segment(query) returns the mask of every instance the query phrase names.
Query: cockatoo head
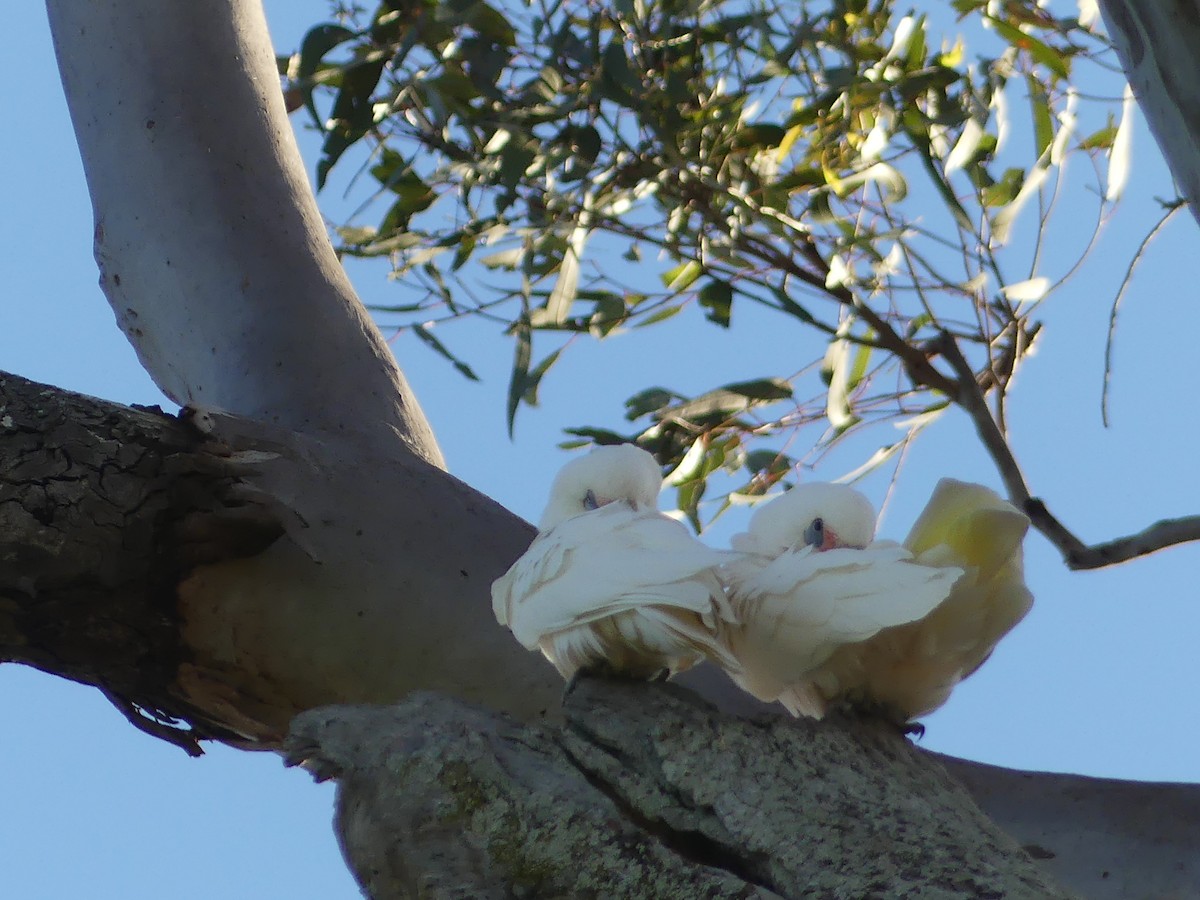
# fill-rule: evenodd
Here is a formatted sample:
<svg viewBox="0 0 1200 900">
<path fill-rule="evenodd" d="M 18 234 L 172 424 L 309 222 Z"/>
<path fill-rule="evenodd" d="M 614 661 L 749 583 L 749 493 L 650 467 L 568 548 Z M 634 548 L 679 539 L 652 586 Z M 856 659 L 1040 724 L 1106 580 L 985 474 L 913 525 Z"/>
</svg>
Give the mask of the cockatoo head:
<svg viewBox="0 0 1200 900">
<path fill-rule="evenodd" d="M 567 463 L 560 471 L 551 486 L 550 497 L 539 525 L 540 531 L 546 531 L 567 519 L 616 501 L 623 501 L 636 510 L 657 510 L 658 495 L 662 485 L 661 469 L 651 454 L 631 444 L 599 446 L 584 456 Z"/>
<path fill-rule="evenodd" d="M 778 553 L 793 547 L 811 546 L 818 550 L 827 550 L 844 547 L 861 548 L 870 543 L 874 537 L 875 513 L 869 500 L 857 490 L 844 485 L 825 483 L 800 484 L 758 509 L 750 520 L 749 531 L 763 552 Z"/>
</svg>

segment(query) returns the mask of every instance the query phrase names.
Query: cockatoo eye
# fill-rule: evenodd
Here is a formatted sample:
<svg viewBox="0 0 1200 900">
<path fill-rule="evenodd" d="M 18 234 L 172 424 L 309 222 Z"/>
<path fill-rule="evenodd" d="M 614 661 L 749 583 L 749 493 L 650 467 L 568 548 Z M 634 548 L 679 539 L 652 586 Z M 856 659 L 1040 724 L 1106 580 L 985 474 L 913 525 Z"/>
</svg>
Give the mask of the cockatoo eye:
<svg viewBox="0 0 1200 900">
<path fill-rule="evenodd" d="M 589 511 L 598 509 L 600 505 L 593 490 L 589 489 L 584 496 L 583 503 L 584 508 Z"/>
<path fill-rule="evenodd" d="M 822 518 L 816 517 L 805 530 L 803 536 L 805 543 L 819 549 L 823 546 L 826 537 L 825 526 Z"/>
</svg>

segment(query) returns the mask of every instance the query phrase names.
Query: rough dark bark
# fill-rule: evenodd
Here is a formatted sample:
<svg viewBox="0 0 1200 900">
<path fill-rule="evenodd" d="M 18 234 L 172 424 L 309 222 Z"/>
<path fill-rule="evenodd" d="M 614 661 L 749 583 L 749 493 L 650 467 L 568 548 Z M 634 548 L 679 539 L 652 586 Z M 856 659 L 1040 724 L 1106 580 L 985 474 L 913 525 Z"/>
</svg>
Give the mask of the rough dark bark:
<svg viewBox="0 0 1200 900">
<path fill-rule="evenodd" d="M 208 723 L 170 690 L 177 668 L 186 657 L 175 613 L 175 586 L 182 573 L 201 561 L 257 553 L 282 532 L 270 513 L 241 487 L 234 467 L 218 446 L 204 440 L 187 422 L 156 409 L 134 409 L 47 387 L 13 375 L 0 374 L 0 436 L 3 440 L 3 463 L 0 467 L 0 661 L 14 661 L 102 689 L 135 723 L 168 736 L 155 720 L 170 717 L 191 720 L 197 737 L 229 737 L 227 730 Z M 173 736 L 192 752 L 198 752 L 194 741 L 176 731 Z"/>
<path fill-rule="evenodd" d="M 1068 896 L 1021 849 L 982 814 L 965 791 L 934 761 L 887 726 L 852 722 L 728 717 L 677 687 L 583 679 L 565 701 L 566 723 L 556 728 L 524 725 L 434 695 L 417 695 L 397 707 L 320 708 L 299 716 L 285 745 L 285 761 L 304 764 L 318 777 L 340 780 L 336 826 L 345 855 L 368 895 L 375 898 L 523 897 L 626 898 L 645 900 L 751 897 L 1055 898 Z"/>
<path fill-rule="evenodd" d="M 329 703 L 396 702 L 414 689 L 443 690 L 526 717 L 536 717 L 557 699 L 558 678 L 551 667 L 516 644 L 490 614 L 489 584 L 527 547 L 533 528 L 499 505 L 401 447 L 393 459 L 366 457 L 353 441 L 320 440 L 256 422 L 199 412 L 188 423 L 155 411 L 136 410 L 3 375 L 0 379 L 0 661 L 16 661 L 101 688 L 134 723 L 198 753 L 194 737 L 211 737 L 263 748 L 274 747 L 297 712 Z M 180 718 L 197 728 L 193 736 L 154 720 Z"/>
</svg>

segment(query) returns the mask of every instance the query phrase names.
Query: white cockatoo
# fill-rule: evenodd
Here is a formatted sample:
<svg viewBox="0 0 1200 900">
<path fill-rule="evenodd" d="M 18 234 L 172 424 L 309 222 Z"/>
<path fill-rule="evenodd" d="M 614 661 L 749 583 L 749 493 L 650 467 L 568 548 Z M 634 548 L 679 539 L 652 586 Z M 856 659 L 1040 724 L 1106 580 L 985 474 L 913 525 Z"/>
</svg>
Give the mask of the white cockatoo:
<svg viewBox="0 0 1200 900">
<path fill-rule="evenodd" d="M 885 629 L 866 641 L 841 647 L 809 676 L 809 693 L 820 702 L 843 700 L 873 706 L 904 722 L 928 713 L 945 703 L 955 685 L 982 665 L 999 641 L 1028 613 L 1034 599 L 1024 583 L 1022 543 L 1030 523 L 1024 514 L 987 487 L 943 478 L 903 544 L 921 565 L 948 571 L 964 571 L 943 602 L 917 621 Z"/>
<path fill-rule="evenodd" d="M 826 700 L 811 689 L 811 679 L 842 647 L 856 647 L 887 630 L 925 618 L 946 599 L 963 570 L 952 566 L 933 566 L 920 563 L 909 550 L 893 542 L 873 542 L 876 515 L 869 501 L 859 492 L 845 485 L 816 483 L 797 486 L 755 512 L 746 533 L 735 536 L 732 543 L 739 556 L 721 568 L 739 624 L 727 628 L 727 640 L 743 671 L 730 673 L 734 680 L 761 701 L 778 700 L 795 715 L 823 716 Z"/>
<path fill-rule="evenodd" d="M 601 446 L 562 467 L 551 488 L 550 497 L 533 544 L 492 587 L 494 614 L 528 650 L 539 649 L 567 680 L 581 669 L 604 668 L 630 676 L 648 678 L 666 670 L 672 674 L 687 669 L 707 656 L 736 672 L 738 665 L 721 644 L 716 631 L 735 619 L 714 568 L 727 556 L 697 541 L 682 524 L 658 512 L 657 503 L 663 476 L 652 455 L 632 445 Z"/>
</svg>

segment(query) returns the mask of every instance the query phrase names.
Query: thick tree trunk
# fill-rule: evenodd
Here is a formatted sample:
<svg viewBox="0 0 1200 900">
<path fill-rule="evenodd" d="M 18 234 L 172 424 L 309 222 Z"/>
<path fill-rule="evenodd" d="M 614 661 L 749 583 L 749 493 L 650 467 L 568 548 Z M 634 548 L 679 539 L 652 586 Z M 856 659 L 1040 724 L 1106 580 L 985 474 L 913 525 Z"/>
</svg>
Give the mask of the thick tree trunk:
<svg viewBox="0 0 1200 900">
<path fill-rule="evenodd" d="M 95 211 L 95 246 L 102 286 L 120 325 L 158 386 L 179 404 L 215 409 L 300 431 L 353 434 L 368 452 L 396 454 L 398 445 L 437 465 L 443 464 L 435 440 L 390 351 L 358 299 L 331 246 L 288 121 L 263 10 L 258 0 L 192 0 L 182 3 L 136 0 L 79 3 L 74 0 L 47 0 L 49 16 L 65 90 Z"/>
<path fill-rule="evenodd" d="M 1200 35 L 1200 3 L 1195 0 L 1100 0 L 1099 5 L 1130 84 L 1181 192 L 1189 202 L 1194 216 L 1200 221 L 1200 80 L 1196 79 L 1195 48 Z"/>
<path fill-rule="evenodd" d="M 632 900 L 799 897 L 1052 898 L 1068 897 L 1024 851 L 983 816 L 964 789 L 891 727 L 859 723 L 724 716 L 674 686 L 584 680 L 566 699 L 566 721 L 561 727 L 521 726 L 487 712 L 424 694 L 393 708 L 356 707 L 312 710 L 297 719 L 284 751 L 288 763 L 304 763 L 318 779 L 339 779 L 336 826 L 345 856 L 368 895 L 374 898 L 628 898 Z"/>
</svg>

